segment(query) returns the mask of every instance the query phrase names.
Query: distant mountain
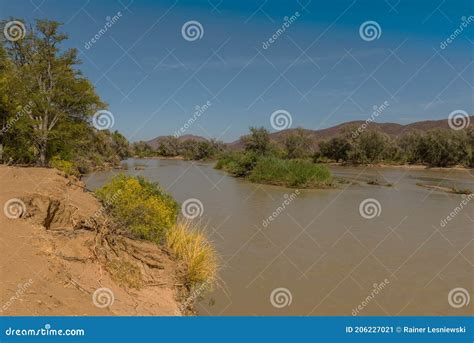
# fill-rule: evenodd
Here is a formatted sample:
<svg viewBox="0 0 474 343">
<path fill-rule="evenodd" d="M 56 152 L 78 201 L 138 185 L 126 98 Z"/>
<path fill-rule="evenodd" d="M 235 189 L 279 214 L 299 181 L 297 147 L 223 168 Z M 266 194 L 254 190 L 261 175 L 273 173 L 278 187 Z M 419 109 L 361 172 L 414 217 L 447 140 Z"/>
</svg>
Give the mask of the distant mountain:
<svg viewBox="0 0 474 343">
<path fill-rule="evenodd" d="M 393 123 L 380 123 L 372 122 L 367 126 L 366 130 L 374 130 L 382 132 L 392 137 L 399 136 L 405 133 L 415 131 L 425 132 L 434 129 L 450 129 L 447 118 L 442 120 L 436 120 L 422 121 L 404 125 Z M 301 129 L 310 136 L 317 146 L 319 141 L 320 141 L 329 139 L 340 134 L 346 130 L 354 131 L 366 121 L 351 121 L 328 128 L 319 130 Z M 270 136 L 271 140 L 277 143 L 282 143 L 287 136 L 299 129 L 288 129 L 271 133 Z M 227 144 L 229 148 L 237 150 L 243 148 L 244 145 L 241 139 Z M 474 126 L 474 116 L 470 116 L 470 127 Z"/>
<path fill-rule="evenodd" d="M 144 142 L 148 145 L 154 150 L 157 150 L 159 147 L 161 142 L 165 139 L 171 137 L 175 137 L 173 136 L 159 136 L 151 140 Z M 183 135 L 178 138 L 179 143 L 189 140 L 204 141 L 208 140 L 205 138 L 200 136 L 188 134 L 189 135 Z"/>
</svg>

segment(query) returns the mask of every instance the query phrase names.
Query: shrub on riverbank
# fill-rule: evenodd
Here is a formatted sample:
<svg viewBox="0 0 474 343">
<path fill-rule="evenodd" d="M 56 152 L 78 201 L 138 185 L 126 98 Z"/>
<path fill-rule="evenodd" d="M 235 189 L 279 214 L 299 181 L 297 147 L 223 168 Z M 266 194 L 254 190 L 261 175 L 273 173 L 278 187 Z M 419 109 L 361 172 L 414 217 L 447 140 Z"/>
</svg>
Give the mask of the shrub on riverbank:
<svg viewBox="0 0 474 343">
<path fill-rule="evenodd" d="M 244 177 L 249 175 L 249 174 L 255 166 L 259 157 L 256 153 L 252 152 L 230 152 L 232 153 L 223 154 L 218 160 L 215 166 L 216 169 L 220 169 L 225 171 L 235 176 L 240 177 Z"/>
<path fill-rule="evenodd" d="M 329 169 L 325 166 L 305 160 L 291 160 L 283 159 L 273 156 L 260 156 L 252 152 L 236 152 L 222 155 L 216 164 L 214 168 L 223 170 L 237 177 L 245 177 L 252 182 L 278 185 L 290 187 L 309 188 L 316 188 L 327 187 L 331 185 L 332 179 Z"/>
<path fill-rule="evenodd" d="M 200 224 L 189 220 L 179 220 L 175 226 L 171 229 L 166 231 L 166 245 L 175 253 L 177 258 L 185 263 L 187 267 L 186 279 L 185 281 L 188 287 L 205 283 L 210 284 L 215 281 L 218 264 L 215 249 L 207 239 Z"/>
<path fill-rule="evenodd" d="M 186 286 L 191 289 L 203 283 L 211 285 L 216 278 L 217 266 L 217 257 L 214 249 L 206 238 L 202 227 L 189 221 L 177 221 L 179 209 L 178 203 L 169 195 L 164 192 L 157 184 L 149 182 L 142 178 L 118 175 L 107 184 L 95 192 L 98 197 L 119 228 L 132 236 L 152 241 L 158 244 L 164 244 L 172 250 L 178 260 L 183 262 L 186 270 L 184 277 Z"/>
<path fill-rule="evenodd" d="M 249 180 L 253 182 L 286 186 L 298 188 L 317 188 L 330 186 L 332 181 L 331 173 L 327 167 L 304 160 L 285 160 L 274 157 L 263 157 L 259 159 L 249 175 Z"/>
<path fill-rule="evenodd" d="M 165 193 L 156 185 L 141 178 L 128 177 L 124 175 L 118 175 L 107 184 L 100 189 L 96 191 L 97 196 L 108 206 L 108 210 L 115 220 L 133 236 L 161 243 L 164 237 L 165 230 L 169 229 L 176 223 L 179 207 L 176 201 L 169 195 Z"/>
</svg>

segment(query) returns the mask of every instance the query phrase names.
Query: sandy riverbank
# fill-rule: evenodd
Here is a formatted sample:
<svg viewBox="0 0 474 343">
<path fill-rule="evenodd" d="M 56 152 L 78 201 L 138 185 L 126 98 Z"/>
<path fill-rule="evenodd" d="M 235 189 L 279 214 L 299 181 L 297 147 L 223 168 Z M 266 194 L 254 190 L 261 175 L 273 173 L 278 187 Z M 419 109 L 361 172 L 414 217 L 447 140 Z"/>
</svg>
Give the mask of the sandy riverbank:
<svg viewBox="0 0 474 343">
<path fill-rule="evenodd" d="M 107 232 L 102 232 L 91 224 L 90 218 L 101 211 L 101 205 L 93 195 L 85 190 L 83 184 L 76 179 L 67 178 L 54 169 L 36 168 L 24 168 L 0 166 L 0 315 L 177 315 L 181 314 L 178 298 L 179 277 L 178 266 L 167 251 L 151 243 L 111 235 Z M 16 210 L 23 207 L 21 218 Z"/>
</svg>

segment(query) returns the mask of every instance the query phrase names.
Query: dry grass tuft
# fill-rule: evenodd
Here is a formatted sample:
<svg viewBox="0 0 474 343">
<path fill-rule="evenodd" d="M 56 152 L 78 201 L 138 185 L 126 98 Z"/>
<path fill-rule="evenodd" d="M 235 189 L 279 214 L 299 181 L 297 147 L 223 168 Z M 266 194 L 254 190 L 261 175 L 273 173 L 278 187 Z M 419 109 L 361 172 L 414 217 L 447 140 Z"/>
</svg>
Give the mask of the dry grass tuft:
<svg viewBox="0 0 474 343">
<path fill-rule="evenodd" d="M 198 285 L 205 284 L 213 284 L 216 279 L 218 266 L 218 261 L 216 251 L 204 234 L 202 225 L 198 222 L 194 222 L 189 220 L 179 220 L 174 226 L 166 231 L 166 241 L 168 246 L 175 254 L 178 259 L 184 262 L 187 270 L 185 275 L 186 283 L 189 288 L 194 288 Z"/>
</svg>

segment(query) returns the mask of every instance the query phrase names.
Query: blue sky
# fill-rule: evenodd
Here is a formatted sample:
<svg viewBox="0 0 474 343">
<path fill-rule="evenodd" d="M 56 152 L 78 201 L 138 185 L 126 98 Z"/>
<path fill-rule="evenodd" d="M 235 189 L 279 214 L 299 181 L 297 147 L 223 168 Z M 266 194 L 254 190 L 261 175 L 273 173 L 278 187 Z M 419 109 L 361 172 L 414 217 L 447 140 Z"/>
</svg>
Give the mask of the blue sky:
<svg viewBox="0 0 474 343">
<path fill-rule="evenodd" d="M 210 102 L 210 106 L 186 129 L 186 133 L 218 138 L 225 141 L 232 141 L 247 132 L 249 126 L 266 126 L 271 132 L 270 118 L 273 111 L 284 110 L 291 114 L 293 127 L 316 129 L 329 127 L 346 121 L 367 119 L 375 107 L 388 102 L 386 109 L 378 116 L 377 121 L 405 123 L 431 119 L 445 119 L 454 109 L 473 113 L 473 68 L 474 20 L 468 20 L 474 14 L 472 1 L 360 0 L 314 1 L 244 1 L 217 0 L 211 1 L 156 1 L 146 0 L 100 1 L 0 0 L 0 18 L 7 18 L 11 16 L 30 21 L 36 18 L 53 19 L 64 23 L 63 30 L 70 38 L 64 47 L 75 47 L 80 50 L 81 70 L 93 83 L 115 118 L 114 127 L 132 141 L 147 140 L 160 135 L 173 134 L 192 117 L 196 107 Z M 202 37 L 191 42 L 183 38 L 182 27 L 187 21 L 197 21 L 202 27 Z M 373 20 L 381 27 L 375 40 L 363 40 L 359 31 L 361 24 Z M 118 11 L 122 15 L 88 50 L 85 46 Z M 264 50 L 263 45 L 293 15 L 292 23 Z M 464 22 L 470 21 L 443 50 L 440 45 Z"/>
</svg>

